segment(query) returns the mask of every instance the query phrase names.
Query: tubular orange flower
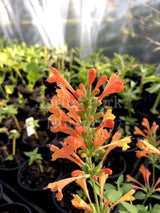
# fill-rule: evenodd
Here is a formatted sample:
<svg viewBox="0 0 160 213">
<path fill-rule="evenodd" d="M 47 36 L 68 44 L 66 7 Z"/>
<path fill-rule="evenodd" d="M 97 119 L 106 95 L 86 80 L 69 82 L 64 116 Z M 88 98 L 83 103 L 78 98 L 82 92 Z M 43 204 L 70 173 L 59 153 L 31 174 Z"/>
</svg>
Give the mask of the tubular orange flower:
<svg viewBox="0 0 160 213">
<path fill-rule="evenodd" d="M 66 185 L 70 184 L 70 183 L 82 178 L 84 177 L 82 176 L 77 176 L 79 177 L 74 177 L 68 178 L 53 182 L 54 183 L 50 183 L 43 189 L 49 189 L 53 192 L 56 192 L 57 190 L 57 194 L 55 195 L 58 201 L 62 200 L 63 196 L 62 190 Z"/>
<path fill-rule="evenodd" d="M 104 116 L 103 121 L 102 122 L 108 119 L 114 120 L 116 117 L 115 117 L 113 113 L 112 115 L 112 109 L 108 109 L 105 115 Z"/>
<path fill-rule="evenodd" d="M 142 124 L 145 128 L 146 126 L 146 128 L 148 131 L 149 133 L 151 129 L 150 130 L 150 125 L 148 119 L 147 118 L 143 118 Z"/>
<path fill-rule="evenodd" d="M 97 147 L 98 147 L 104 144 L 106 140 L 110 137 L 110 135 L 106 129 L 101 128 L 97 131 L 96 136 L 94 139 L 94 146 Z"/>
<path fill-rule="evenodd" d="M 113 73 L 108 81 L 108 82 L 103 92 L 99 97 L 97 100 L 97 101 L 101 100 L 106 96 L 110 94 L 119 92 L 123 90 L 124 88 L 124 86 L 125 82 L 121 79 L 119 79 L 119 76 L 114 73 Z"/>
<path fill-rule="evenodd" d="M 97 130 L 103 127 L 112 128 L 114 127 L 114 121 L 111 119 L 107 119 L 103 121 L 102 122 L 97 128 Z"/>
<path fill-rule="evenodd" d="M 74 92 L 74 96 L 78 99 L 82 97 L 83 98 L 85 98 L 84 93 L 83 94 L 82 90 L 78 89 Z"/>
<path fill-rule="evenodd" d="M 128 136 L 122 139 L 120 139 L 121 135 L 122 134 L 118 132 L 117 133 L 116 132 L 112 138 L 112 139 L 111 143 L 101 147 L 103 148 L 103 149 L 107 147 L 108 147 L 106 152 L 105 153 L 101 161 L 102 165 L 106 157 L 109 153 L 110 151 L 116 147 L 122 147 L 122 150 L 125 151 L 129 148 L 128 143 L 132 142 L 131 141 L 131 136 Z"/>
<path fill-rule="evenodd" d="M 89 72 L 88 86 L 90 88 L 92 84 L 96 77 L 97 73 L 95 69 L 93 68 L 91 68 Z"/>
<path fill-rule="evenodd" d="M 73 206 L 74 206 L 79 209 L 82 209 L 90 213 L 94 212 L 93 211 L 89 205 L 77 195 L 74 195 L 73 193 L 73 197 L 74 197 L 71 201 Z"/>
<path fill-rule="evenodd" d="M 134 182 L 141 186 L 142 186 L 142 184 L 134 178 L 129 175 L 126 175 L 127 181 L 128 182 Z M 141 188 L 142 190 L 142 187 Z"/>
<path fill-rule="evenodd" d="M 75 132 L 78 134 L 82 133 L 86 133 L 86 131 L 84 127 L 80 126 L 76 126 L 75 128 Z"/>
<path fill-rule="evenodd" d="M 60 122 L 56 124 L 58 125 L 52 126 L 51 126 L 50 130 L 55 133 L 61 131 L 59 132 L 63 132 L 69 135 L 76 137 L 77 136 L 75 132 L 66 124 L 64 122 L 60 121 Z"/>
<path fill-rule="evenodd" d="M 51 67 L 53 74 L 54 75 L 48 78 L 47 79 L 48 82 L 51 83 L 57 82 L 61 84 L 71 91 L 73 93 L 74 93 L 74 89 L 72 87 L 65 79 L 58 71 L 56 68 Z"/>
<path fill-rule="evenodd" d="M 157 185 L 159 185 L 160 183 L 160 177 L 159 177 L 154 186 L 155 190 L 155 191 L 159 191 L 160 193 L 160 188 L 157 188 L 156 190 Z"/>
<path fill-rule="evenodd" d="M 51 121 L 52 125 L 56 125 L 62 121 L 62 122 L 66 121 L 64 122 L 68 122 L 75 126 L 77 126 L 77 123 L 75 122 L 67 115 L 59 108 L 57 107 L 49 107 L 48 110 L 52 113 L 54 113 L 50 115 L 48 119 Z"/>
<path fill-rule="evenodd" d="M 107 77 L 108 76 L 104 75 L 102 76 L 101 76 L 96 85 L 95 89 L 99 89 L 100 86 L 107 81 Z"/>
<path fill-rule="evenodd" d="M 143 137 L 147 137 L 146 136 L 138 127 L 134 127 L 135 131 L 134 132 L 135 135 L 142 135 Z"/>
<path fill-rule="evenodd" d="M 60 149 L 54 145 L 51 145 L 50 150 L 53 152 L 52 157 L 52 161 L 54 161 L 59 158 L 65 158 L 75 163 L 79 166 L 80 166 L 80 168 L 83 163 L 83 161 L 77 156 L 75 152 L 81 145 L 81 140 L 80 142 L 77 138 L 77 140 L 74 140 L 71 144 L 71 142 L 68 144 L 64 144 L 62 148 Z M 68 142 L 67 140 L 66 143 Z"/>
<path fill-rule="evenodd" d="M 156 132 L 159 127 L 159 125 L 157 125 L 155 121 L 152 123 L 152 125 L 151 129 L 152 129 L 154 137 L 156 134 Z"/>
<path fill-rule="evenodd" d="M 84 178 L 80 179 L 79 179 L 75 182 L 78 184 L 79 184 L 85 193 L 90 203 L 91 204 L 92 204 L 88 190 L 86 182 L 86 179 Z"/>
<path fill-rule="evenodd" d="M 150 186 L 149 183 L 149 178 L 151 174 L 151 173 L 147 168 L 146 169 L 144 165 L 141 165 L 139 170 L 143 176 L 143 177 L 145 184 L 145 185 Z"/>
<path fill-rule="evenodd" d="M 155 147 L 151 144 L 149 143 L 147 139 L 142 140 L 138 139 L 138 141 L 136 145 L 141 149 L 145 151 L 142 153 L 146 153 L 144 154 L 149 155 L 153 153 L 159 155 L 160 155 L 160 151 Z"/>
<path fill-rule="evenodd" d="M 109 175 L 107 174 L 101 174 L 103 175 L 99 176 L 100 190 L 100 195 L 102 204 L 103 202 L 103 197 L 104 185 L 106 181 L 107 180 Z"/>
</svg>

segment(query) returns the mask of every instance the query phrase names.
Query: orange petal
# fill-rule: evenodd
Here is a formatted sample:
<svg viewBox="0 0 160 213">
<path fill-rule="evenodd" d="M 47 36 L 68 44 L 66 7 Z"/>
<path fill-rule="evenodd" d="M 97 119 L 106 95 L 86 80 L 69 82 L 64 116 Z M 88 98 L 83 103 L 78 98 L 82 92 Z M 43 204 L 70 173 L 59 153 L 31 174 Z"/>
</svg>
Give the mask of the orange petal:
<svg viewBox="0 0 160 213">
<path fill-rule="evenodd" d="M 150 186 L 149 182 L 149 178 L 151 174 L 151 173 L 147 168 L 146 169 L 144 165 L 141 165 L 139 170 L 143 176 L 145 184 L 145 185 Z"/>
<path fill-rule="evenodd" d="M 79 209 L 82 209 L 90 213 L 94 212 L 93 211 L 89 205 L 77 195 L 74 195 L 73 193 L 73 197 L 74 197 L 71 201 L 73 206 L 74 206 Z"/>
<path fill-rule="evenodd" d="M 108 82 L 103 92 L 99 97 L 97 100 L 97 101 L 101 100 L 106 96 L 110 94 L 119 92 L 123 90 L 124 88 L 124 86 L 125 82 L 121 79 L 119 79 L 119 76 L 114 73 L 113 73 L 108 81 Z"/>
<path fill-rule="evenodd" d="M 92 84 L 95 78 L 96 78 L 97 72 L 94 68 L 91 68 L 89 72 L 88 86 L 89 87 L 91 87 Z"/>
<path fill-rule="evenodd" d="M 56 197 L 58 201 L 62 200 L 63 196 L 62 190 L 64 187 L 72 182 L 73 182 L 83 177 L 70 177 L 72 178 L 68 178 L 64 179 L 51 183 L 48 184 L 47 187 L 44 188 L 47 189 L 47 188 L 51 190 L 52 192 L 56 192 L 57 190 L 58 194 L 57 192 Z"/>
<path fill-rule="evenodd" d="M 48 82 L 51 83 L 57 82 L 61 84 L 71 91 L 73 93 L 74 93 L 74 89 L 72 87 L 60 73 L 56 68 L 51 67 L 52 71 L 54 75 L 48 78 L 47 79 Z"/>
<path fill-rule="evenodd" d="M 143 118 L 142 125 L 147 128 L 148 131 L 150 131 L 150 126 L 149 122 L 147 118 Z"/>
</svg>

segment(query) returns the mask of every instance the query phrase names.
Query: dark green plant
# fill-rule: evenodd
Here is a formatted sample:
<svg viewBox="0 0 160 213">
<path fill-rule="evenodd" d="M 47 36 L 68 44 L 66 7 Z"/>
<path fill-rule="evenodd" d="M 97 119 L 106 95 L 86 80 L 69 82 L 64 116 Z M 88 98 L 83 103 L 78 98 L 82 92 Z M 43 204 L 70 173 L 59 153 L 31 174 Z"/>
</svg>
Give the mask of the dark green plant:
<svg viewBox="0 0 160 213">
<path fill-rule="evenodd" d="M 7 156 L 6 159 L 6 160 L 10 160 L 10 161 L 14 160 L 14 157 L 16 153 L 16 140 L 20 137 L 20 133 L 15 129 L 13 129 L 8 132 L 8 130 L 3 128 L 1 128 L 1 130 L 7 132 L 5 133 L 9 134 L 9 139 L 13 140 L 12 141 L 12 154 L 9 154 L 9 153 L 6 146 L 3 146 L 2 149 L 6 156 Z"/>
<path fill-rule="evenodd" d="M 11 104 L 9 104 L 8 105 L 7 100 L 2 100 L 2 102 L 0 104 L 0 117 L 1 121 L 5 118 L 13 118 L 14 121 L 16 126 L 17 130 L 20 131 L 20 128 L 18 120 L 16 116 L 18 113 L 18 111 L 15 105 Z"/>
<path fill-rule="evenodd" d="M 35 161 L 39 167 L 41 173 L 43 173 L 44 172 L 42 164 L 43 157 L 42 156 L 39 152 L 38 154 L 38 147 L 37 147 L 32 151 L 28 152 L 24 152 L 24 153 L 28 158 L 29 156 L 29 160 L 28 164 L 29 166 L 33 164 Z"/>
</svg>

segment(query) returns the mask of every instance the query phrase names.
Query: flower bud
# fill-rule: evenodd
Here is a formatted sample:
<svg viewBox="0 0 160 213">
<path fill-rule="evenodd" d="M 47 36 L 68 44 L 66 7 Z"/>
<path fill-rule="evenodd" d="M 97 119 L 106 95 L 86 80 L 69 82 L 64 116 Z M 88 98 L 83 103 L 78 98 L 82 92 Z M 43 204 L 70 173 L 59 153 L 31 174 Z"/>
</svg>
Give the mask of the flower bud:
<svg viewBox="0 0 160 213">
<path fill-rule="evenodd" d="M 92 121 L 94 120 L 94 116 L 90 116 L 89 120 Z"/>
<path fill-rule="evenodd" d="M 80 83 L 79 86 L 79 88 L 83 91 L 85 91 L 85 87 L 84 84 Z"/>
</svg>

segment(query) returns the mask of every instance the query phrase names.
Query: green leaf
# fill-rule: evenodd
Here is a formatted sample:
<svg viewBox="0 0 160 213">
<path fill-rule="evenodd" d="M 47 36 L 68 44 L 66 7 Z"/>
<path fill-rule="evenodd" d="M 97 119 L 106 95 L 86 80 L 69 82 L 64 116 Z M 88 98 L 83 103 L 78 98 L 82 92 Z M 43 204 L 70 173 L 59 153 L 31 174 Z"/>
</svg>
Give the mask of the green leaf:
<svg viewBox="0 0 160 213">
<path fill-rule="evenodd" d="M 134 195 L 135 199 L 141 200 L 144 200 L 145 196 L 145 195 L 142 191 L 138 191 L 137 193 L 136 191 L 135 197 Z"/>
<path fill-rule="evenodd" d="M 113 204 L 115 202 L 119 199 L 120 199 L 121 195 L 122 197 L 122 192 L 115 190 L 109 190 L 104 192 L 104 195 L 105 203 L 109 198 Z"/>
<path fill-rule="evenodd" d="M 160 88 L 160 84 L 155 84 L 155 85 L 151 87 L 146 89 L 146 91 L 150 93 L 154 93 L 158 91 Z"/>
<path fill-rule="evenodd" d="M 112 190 L 110 189 L 115 190 L 116 190 L 116 188 L 113 184 L 107 183 L 105 183 L 104 188 L 105 191 Z"/>
<path fill-rule="evenodd" d="M 122 202 L 118 205 L 119 207 L 120 212 L 119 210 L 120 213 L 127 211 L 125 212 L 129 213 L 138 213 L 137 208 L 133 205 L 127 202 Z"/>
<path fill-rule="evenodd" d="M 7 94 L 13 94 L 14 90 L 14 85 L 5 85 L 4 87 Z"/>
<path fill-rule="evenodd" d="M 151 197 L 155 199 L 160 200 L 160 195 L 152 195 Z"/>
</svg>

